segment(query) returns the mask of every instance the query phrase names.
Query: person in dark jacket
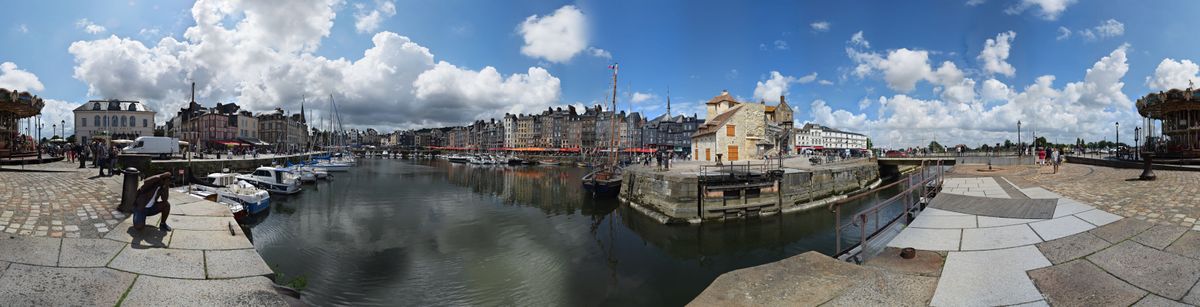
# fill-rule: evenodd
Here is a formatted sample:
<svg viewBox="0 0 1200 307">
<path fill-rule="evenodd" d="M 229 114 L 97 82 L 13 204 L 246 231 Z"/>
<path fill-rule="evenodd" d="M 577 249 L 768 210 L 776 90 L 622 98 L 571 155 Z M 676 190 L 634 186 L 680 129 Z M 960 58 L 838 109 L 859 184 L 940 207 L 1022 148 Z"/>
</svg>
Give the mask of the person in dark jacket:
<svg viewBox="0 0 1200 307">
<path fill-rule="evenodd" d="M 161 214 L 159 225 L 159 229 L 163 231 L 171 231 L 171 228 L 166 224 L 170 213 L 170 204 L 168 200 L 168 196 L 169 192 L 168 188 L 173 175 L 169 172 L 163 172 L 163 173 L 146 178 L 137 191 L 135 200 L 133 217 L 134 223 L 134 228 L 139 231 L 145 227 L 146 217 Z"/>
</svg>

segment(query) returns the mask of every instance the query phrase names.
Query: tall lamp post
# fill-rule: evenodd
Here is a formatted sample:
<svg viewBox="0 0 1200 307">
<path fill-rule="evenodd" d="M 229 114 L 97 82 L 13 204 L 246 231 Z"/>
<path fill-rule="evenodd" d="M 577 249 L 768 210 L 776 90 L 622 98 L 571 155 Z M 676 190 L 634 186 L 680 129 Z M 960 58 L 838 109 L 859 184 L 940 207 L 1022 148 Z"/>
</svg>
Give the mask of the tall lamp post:
<svg viewBox="0 0 1200 307">
<path fill-rule="evenodd" d="M 1018 139 L 1017 148 L 1018 152 L 1018 156 L 1023 156 L 1024 151 L 1023 148 L 1023 144 L 1021 141 L 1021 122 L 1022 121 L 1018 120 L 1017 125 Z"/>
<path fill-rule="evenodd" d="M 67 137 L 65 134 L 65 127 L 66 129 L 65 122 L 65 118 L 64 120 L 60 120 L 60 125 L 61 131 L 62 131 L 60 136 L 64 141 L 68 138 Z"/>
<path fill-rule="evenodd" d="M 1140 158 L 1140 147 L 1141 145 L 1139 139 L 1140 141 L 1140 127 L 1135 127 L 1135 149 L 1134 158 L 1135 160 Z"/>
<path fill-rule="evenodd" d="M 1116 152 L 1119 159 L 1120 148 L 1119 135 L 1119 122 L 1115 122 L 1115 140 L 1115 146 L 1117 150 Z"/>
</svg>

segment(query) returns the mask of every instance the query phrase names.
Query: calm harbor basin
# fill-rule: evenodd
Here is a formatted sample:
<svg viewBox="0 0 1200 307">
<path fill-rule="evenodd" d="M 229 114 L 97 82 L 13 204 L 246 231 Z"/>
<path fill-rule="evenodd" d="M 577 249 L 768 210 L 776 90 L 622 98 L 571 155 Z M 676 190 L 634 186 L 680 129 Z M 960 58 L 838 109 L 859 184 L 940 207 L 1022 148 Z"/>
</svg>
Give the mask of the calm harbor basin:
<svg viewBox="0 0 1200 307">
<path fill-rule="evenodd" d="M 833 214 L 822 208 L 796 213 L 697 225 L 662 225 L 614 199 L 595 199 L 583 191 L 579 179 L 587 169 L 557 166 L 480 166 L 436 160 L 362 159 L 359 166 L 347 173 L 336 173 L 333 181 L 308 185 L 297 195 L 274 198 L 269 217 L 251 229 L 255 247 L 285 282 L 299 278 L 305 282 L 302 299 L 314 305 L 463 305 L 588 306 L 593 305 L 658 306 L 685 305 L 722 273 L 771 262 L 808 251 L 834 252 Z M 854 211 L 896 192 L 885 191 L 843 208 Z"/>
</svg>

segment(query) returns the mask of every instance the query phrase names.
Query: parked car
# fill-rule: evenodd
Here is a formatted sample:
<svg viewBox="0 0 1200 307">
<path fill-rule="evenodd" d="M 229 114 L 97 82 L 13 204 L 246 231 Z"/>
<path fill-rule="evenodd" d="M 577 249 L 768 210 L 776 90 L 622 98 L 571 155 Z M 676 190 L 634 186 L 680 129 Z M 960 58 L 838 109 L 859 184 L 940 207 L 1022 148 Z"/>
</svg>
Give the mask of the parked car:
<svg viewBox="0 0 1200 307">
<path fill-rule="evenodd" d="M 180 153 L 180 144 L 178 139 L 169 137 L 144 136 L 136 138 L 133 143 L 122 150 L 123 153 L 138 154 L 156 155 L 163 159 L 174 155 Z"/>
<path fill-rule="evenodd" d="M 907 154 L 901 151 L 894 150 L 890 150 L 885 153 L 885 157 L 892 158 L 900 158 L 907 157 Z"/>
</svg>

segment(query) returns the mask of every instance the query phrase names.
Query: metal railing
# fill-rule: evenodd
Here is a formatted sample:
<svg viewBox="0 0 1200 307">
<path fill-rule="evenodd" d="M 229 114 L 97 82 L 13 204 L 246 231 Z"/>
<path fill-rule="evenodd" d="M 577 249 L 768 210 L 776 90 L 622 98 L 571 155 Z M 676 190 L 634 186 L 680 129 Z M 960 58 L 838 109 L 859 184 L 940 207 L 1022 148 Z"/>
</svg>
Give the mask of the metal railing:
<svg viewBox="0 0 1200 307">
<path fill-rule="evenodd" d="M 699 181 L 716 181 L 744 179 L 749 176 L 766 175 L 769 170 L 778 169 L 777 165 L 772 163 L 753 163 L 747 161 L 744 163 L 728 162 L 722 165 L 700 165 Z"/>
<path fill-rule="evenodd" d="M 866 250 L 867 244 L 881 233 L 912 212 L 914 207 L 924 201 L 928 201 L 940 191 L 944 174 L 944 169 L 942 161 L 923 161 L 918 171 L 892 183 L 841 200 L 830 204 L 829 209 L 834 213 L 835 223 L 835 252 L 834 257 L 840 259 L 855 259 Z M 842 225 L 842 206 L 904 183 L 908 183 L 905 189 L 895 195 L 853 215 L 849 224 Z M 857 225 L 859 232 L 859 241 L 843 249 L 842 244 L 843 232 Z M 881 212 L 894 206 L 903 206 L 903 210 L 894 216 L 880 216 Z M 931 172 L 930 167 L 936 168 Z"/>
</svg>

